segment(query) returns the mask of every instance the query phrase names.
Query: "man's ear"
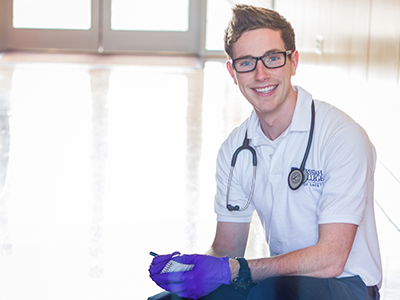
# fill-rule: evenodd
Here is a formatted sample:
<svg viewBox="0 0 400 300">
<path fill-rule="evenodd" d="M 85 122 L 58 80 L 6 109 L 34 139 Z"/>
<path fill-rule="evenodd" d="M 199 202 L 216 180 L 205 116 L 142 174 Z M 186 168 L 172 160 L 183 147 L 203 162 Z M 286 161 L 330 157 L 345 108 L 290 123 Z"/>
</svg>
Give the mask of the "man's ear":
<svg viewBox="0 0 400 300">
<path fill-rule="evenodd" d="M 232 63 L 229 61 L 226 62 L 226 66 L 228 70 L 228 71 L 233 79 L 235 84 L 237 85 L 237 79 L 236 81 L 235 71 L 234 71 Z"/>
<path fill-rule="evenodd" d="M 292 52 L 291 62 L 292 66 L 292 75 L 293 77 L 296 73 L 297 68 L 299 61 L 299 53 L 296 49 L 293 54 Z"/>
</svg>

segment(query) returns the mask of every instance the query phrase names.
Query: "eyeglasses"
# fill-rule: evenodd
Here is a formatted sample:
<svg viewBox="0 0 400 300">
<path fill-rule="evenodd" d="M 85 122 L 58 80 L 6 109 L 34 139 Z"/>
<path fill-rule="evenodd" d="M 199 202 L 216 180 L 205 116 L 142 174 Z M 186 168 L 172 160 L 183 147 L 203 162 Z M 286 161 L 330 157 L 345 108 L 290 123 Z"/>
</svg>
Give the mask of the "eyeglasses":
<svg viewBox="0 0 400 300">
<path fill-rule="evenodd" d="M 257 64 L 260 59 L 265 67 L 269 69 L 273 69 L 283 67 L 286 63 L 286 57 L 292 53 L 292 49 L 287 51 L 270 53 L 264 55 L 260 57 L 245 57 L 239 58 L 232 60 L 233 68 L 239 73 L 243 73 L 250 72 L 256 69 Z"/>
</svg>

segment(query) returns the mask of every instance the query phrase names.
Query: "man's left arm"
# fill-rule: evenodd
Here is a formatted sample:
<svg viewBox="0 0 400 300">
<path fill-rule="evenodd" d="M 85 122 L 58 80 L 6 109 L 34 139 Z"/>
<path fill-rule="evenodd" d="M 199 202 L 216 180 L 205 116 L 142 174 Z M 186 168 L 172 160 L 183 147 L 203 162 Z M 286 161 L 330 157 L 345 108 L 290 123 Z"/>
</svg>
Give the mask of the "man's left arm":
<svg viewBox="0 0 400 300">
<path fill-rule="evenodd" d="M 264 279 L 275 276 L 296 275 L 324 278 L 336 277 L 342 274 L 354 241 L 358 226 L 353 224 L 345 223 L 333 223 L 331 224 L 323 224 L 319 225 L 319 239 L 316 245 L 273 257 L 250 260 L 248 262 L 251 272 L 252 280 L 258 282 Z M 239 269 L 237 260 L 230 260 L 231 276 L 232 279 L 238 276 Z"/>
</svg>

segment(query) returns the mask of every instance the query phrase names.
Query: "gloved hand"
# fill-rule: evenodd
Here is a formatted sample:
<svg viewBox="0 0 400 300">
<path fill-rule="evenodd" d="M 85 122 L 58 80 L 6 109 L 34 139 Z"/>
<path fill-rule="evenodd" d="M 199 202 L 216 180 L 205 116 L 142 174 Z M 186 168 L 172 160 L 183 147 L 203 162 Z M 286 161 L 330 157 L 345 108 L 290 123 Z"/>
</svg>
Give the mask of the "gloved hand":
<svg viewBox="0 0 400 300">
<path fill-rule="evenodd" d="M 190 271 L 184 272 L 178 272 L 158 274 L 152 273 L 157 269 L 153 268 L 150 272 L 153 281 L 162 288 L 171 292 L 178 294 L 179 296 L 193 299 L 197 299 L 208 294 L 216 289 L 223 284 L 229 285 L 231 280 L 231 274 L 229 264 L 229 258 L 225 257 L 219 258 L 211 256 L 194 254 L 195 255 L 187 255 L 177 256 L 171 259 L 177 262 L 185 264 L 194 264 L 194 268 Z"/>
<path fill-rule="evenodd" d="M 181 255 L 179 254 L 181 253 L 177 251 L 173 253 L 165 255 L 158 255 L 155 257 L 154 257 L 149 269 L 150 276 L 160 273 L 166 265 L 173 257 Z"/>
</svg>

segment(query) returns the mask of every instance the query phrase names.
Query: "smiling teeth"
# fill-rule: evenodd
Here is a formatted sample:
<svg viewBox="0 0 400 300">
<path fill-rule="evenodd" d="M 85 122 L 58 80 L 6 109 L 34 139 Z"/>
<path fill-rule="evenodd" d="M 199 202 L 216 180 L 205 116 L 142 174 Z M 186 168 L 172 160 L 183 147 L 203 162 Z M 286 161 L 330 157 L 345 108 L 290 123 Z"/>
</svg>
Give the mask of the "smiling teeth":
<svg viewBox="0 0 400 300">
<path fill-rule="evenodd" d="M 276 86 L 270 86 L 269 87 L 258 89 L 254 89 L 258 92 L 267 93 L 274 89 Z"/>
</svg>

